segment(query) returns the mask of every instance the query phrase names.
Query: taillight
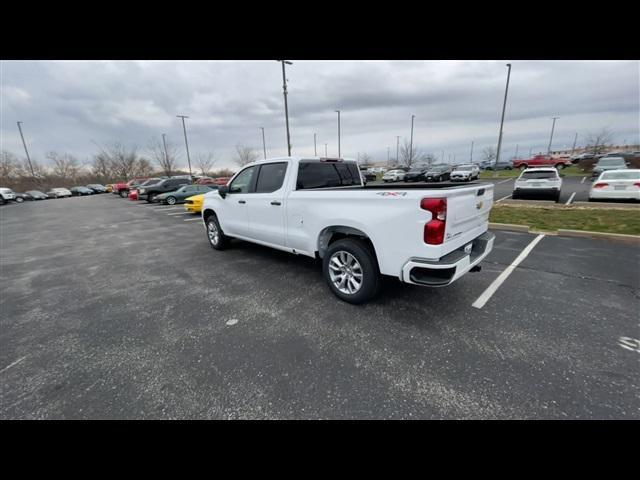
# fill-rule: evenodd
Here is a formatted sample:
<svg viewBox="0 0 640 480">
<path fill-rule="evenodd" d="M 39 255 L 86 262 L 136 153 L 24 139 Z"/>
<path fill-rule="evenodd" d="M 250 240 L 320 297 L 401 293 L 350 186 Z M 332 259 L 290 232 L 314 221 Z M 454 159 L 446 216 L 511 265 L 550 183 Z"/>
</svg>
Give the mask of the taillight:
<svg viewBox="0 0 640 480">
<path fill-rule="evenodd" d="M 640 182 L 635 182 L 634 185 L 635 186 L 640 188 Z"/>
<path fill-rule="evenodd" d="M 446 198 L 422 198 L 420 205 L 421 208 L 428 211 L 432 214 L 432 219 L 424 225 L 424 242 L 433 245 L 438 245 L 443 243 L 446 224 L 447 201 Z"/>
<path fill-rule="evenodd" d="M 594 186 L 594 188 L 603 188 L 609 185 L 607 184 L 609 183 L 599 182 L 601 183 L 596 183 Z"/>
</svg>

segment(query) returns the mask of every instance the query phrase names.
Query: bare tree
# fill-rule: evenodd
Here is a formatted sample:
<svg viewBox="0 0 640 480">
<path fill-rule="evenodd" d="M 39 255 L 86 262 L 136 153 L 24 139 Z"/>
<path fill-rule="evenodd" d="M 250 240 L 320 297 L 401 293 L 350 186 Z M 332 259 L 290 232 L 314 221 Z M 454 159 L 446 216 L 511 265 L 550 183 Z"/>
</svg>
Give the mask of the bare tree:
<svg viewBox="0 0 640 480">
<path fill-rule="evenodd" d="M 148 147 L 149 154 L 153 162 L 159 165 L 159 166 L 166 176 L 171 176 L 176 170 L 179 157 L 179 153 L 178 146 L 170 141 L 166 141 L 166 151 L 162 140 L 157 137 L 152 137 L 149 142 Z"/>
<path fill-rule="evenodd" d="M 46 154 L 46 157 L 53 162 L 52 171 L 53 174 L 63 179 L 75 180 L 80 173 L 81 167 L 76 157 L 68 153 L 59 153 L 55 151 L 51 151 Z"/>
<path fill-rule="evenodd" d="M 493 147 L 487 147 L 483 149 L 483 160 L 489 162 L 493 162 L 496 158 L 496 149 Z"/>
<path fill-rule="evenodd" d="M 213 166 L 217 160 L 215 157 L 213 152 L 198 152 L 195 156 L 195 164 L 200 170 L 203 176 L 208 176 Z"/>
<path fill-rule="evenodd" d="M 232 170 L 227 168 L 222 168 L 212 174 L 215 177 L 230 177 L 234 175 L 236 173 Z"/>
<path fill-rule="evenodd" d="M 238 144 L 236 147 L 236 156 L 233 160 L 241 167 L 259 159 L 259 155 L 253 147 L 248 147 Z"/>
<path fill-rule="evenodd" d="M 586 136 L 586 149 L 590 150 L 594 155 L 602 153 L 605 149 L 607 144 L 612 142 L 614 137 L 614 132 L 607 128 L 603 128 L 596 132 L 588 132 Z"/>
<path fill-rule="evenodd" d="M 428 162 L 429 154 L 424 153 L 421 148 L 415 145 L 414 144 L 412 149 L 410 141 L 405 139 L 403 143 L 400 147 L 399 156 L 399 164 L 407 167 L 411 167 L 412 165 L 425 163 Z"/>
<path fill-rule="evenodd" d="M 98 155 L 104 156 L 108 161 L 109 168 L 113 177 L 122 180 L 128 180 L 133 177 L 136 169 L 137 158 L 137 147 L 133 146 L 129 147 L 124 145 L 119 142 L 111 142 L 102 147 Z"/>
<path fill-rule="evenodd" d="M 13 179 L 19 176 L 20 167 L 17 156 L 13 153 L 6 150 L 2 150 L 0 157 L 0 181 L 5 185 L 9 184 Z"/>
<path fill-rule="evenodd" d="M 154 168 L 150 160 L 141 156 L 137 161 L 135 165 L 134 172 L 135 177 L 149 177 L 153 176 L 154 172 Z"/>
<path fill-rule="evenodd" d="M 366 167 L 370 164 L 371 160 L 371 157 L 365 152 L 360 155 L 360 164 Z"/>
</svg>

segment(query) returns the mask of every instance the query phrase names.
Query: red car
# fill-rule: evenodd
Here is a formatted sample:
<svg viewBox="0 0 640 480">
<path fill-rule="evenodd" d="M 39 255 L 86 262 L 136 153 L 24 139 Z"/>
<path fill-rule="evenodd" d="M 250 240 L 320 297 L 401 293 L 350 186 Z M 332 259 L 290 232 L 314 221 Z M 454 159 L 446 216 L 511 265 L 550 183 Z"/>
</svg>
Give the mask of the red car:
<svg viewBox="0 0 640 480">
<path fill-rule="evenodd" d="M 532 167 L 540 167 L 544 166 L 547 167 L 551 166 L 557 169 L 561 169 L 572 165 L 570 159 L 558 158 L 553 158 L 548 155 L 536 155 L 528 159 L 520 159 L 512 160 L 513 167 L 516 168 L 524 169 Z"/>
<path fill-rule="evenodd" d="M 220 177 L 216 178 L 205 178 L 199 179 L 196 183 L 196 184 L 201 185 L 210 185 L 208 184 L 217 185 L 226 185 L 230 179 L 232 177 Z"/>
<path fill-rule="evenodd" d="M 113 184 L 112 189 L 112 193 L 119 195 L 123 198 L 127 198 L 131 186 L 139 184 L 147 180 L 146 178 L 135 178 L 126 182 L 121 182 Z"/>
</svg>

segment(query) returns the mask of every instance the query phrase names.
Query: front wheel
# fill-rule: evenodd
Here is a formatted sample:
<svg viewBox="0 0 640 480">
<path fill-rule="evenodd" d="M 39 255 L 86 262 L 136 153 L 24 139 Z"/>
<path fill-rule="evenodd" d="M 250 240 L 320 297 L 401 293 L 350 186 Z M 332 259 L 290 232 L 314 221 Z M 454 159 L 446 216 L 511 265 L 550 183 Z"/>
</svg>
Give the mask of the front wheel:
<svg viewBox="0 0 640 480">
<path fill-rule="evenodd" d="M 122 189 L 119 193 L 119 194 L 121 197 L 122 198 L 127 198 L 128 194 L 129 193 L 123 190 Z"/>
<path fill-rule="evenodd" d="M 527 165 L 523 165 L 525 164 L 521 165 L 520 165 L 519 169 L 522 170 L 524 170 L 528 168 Z"/>
<path fill-rule="evenodd" d="M 558 164 L 554 166 L 557 170 L 561 170 L 565 168 L 565 165 L 561 163 Z"/>
<path fill-rule="evenodd" d="M 176 199 L 176 198 L 171 196 L 166 199 L 166 203 L 169 205 L 175 205 L 177 200 Z"/>
<path fill-rule="evenodd" d="M 229 246 L 229 239 L 224 233 L 220 227 L 219 223 L 216 216 L 212 214 L 207 220 L 206 224 L 207 228 L 207 234 L 209 242 L 212 248 L 219 250 L 223 250 Z"/>
<path fill-rule="evenodd" d="M 380 275 L 375 255 L 367 244 L 359 240 L 347 238 L 332 243 L 323 257 L 323 273 L 328 286 L 337 297 L 349 303 L 356 304 L 365 303 L 374 297 L 379 289 Z"/>
<path fill-rule="evenodd" d="M 147 201 L 148 203 L 152 203 L 155 196 L 155 195 L 150 193 L 147 197 Z"/>
<path fill-rule="evenodd" d="M 21 203 L 25 200 L 23 198 L 19 197 L 17 197 L 16 200 L 17 203 Z"/>
</svg>

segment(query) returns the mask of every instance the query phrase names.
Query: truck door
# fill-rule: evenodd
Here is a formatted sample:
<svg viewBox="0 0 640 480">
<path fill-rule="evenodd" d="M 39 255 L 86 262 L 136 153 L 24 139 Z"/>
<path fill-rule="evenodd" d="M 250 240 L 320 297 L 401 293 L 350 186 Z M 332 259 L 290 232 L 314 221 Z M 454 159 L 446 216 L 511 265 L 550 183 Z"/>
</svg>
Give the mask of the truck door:
<svg viewBox="0 0 640 480">
<path fill-rule="evenodd" d="M 249 238 L 280 246 L 285 246 L 285 217 L 284 194 L 284 183 L 288 162 L 275 162 L 260 165 L 255 184 L 255 191 L 247 197 L 247 206 L 249 221 Z"/>
<path fill-rule="evenodd" d="M 253 189 L 254 181 L 254 177 L 258 168 L 256 165 L 242 170 L 229 185 L 229 191 L 224 201 L 226 205 L 217 212 L 221 227 L 225 233 L 231 236 L 236 235 L 247 237 L 249 236 L 248 227 L 248 214 L 247 207 L 253 194 L 249 193 Z"/>
</svg>

